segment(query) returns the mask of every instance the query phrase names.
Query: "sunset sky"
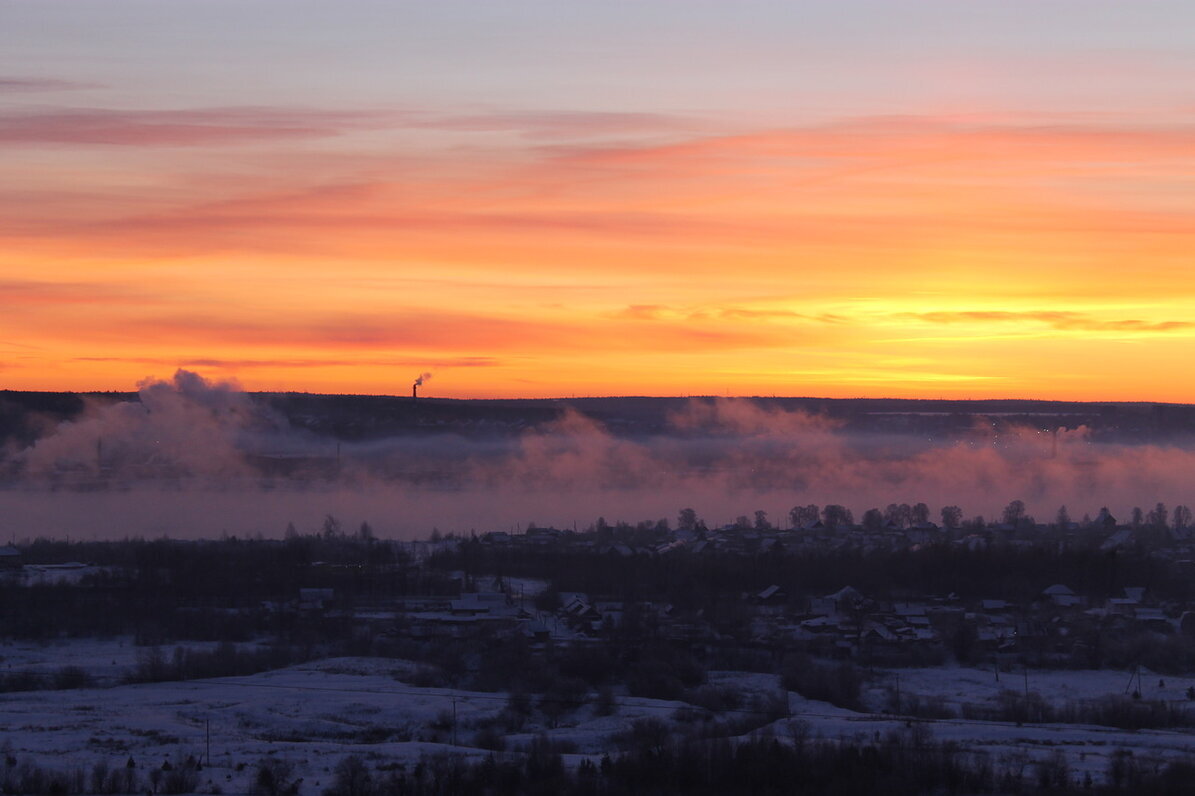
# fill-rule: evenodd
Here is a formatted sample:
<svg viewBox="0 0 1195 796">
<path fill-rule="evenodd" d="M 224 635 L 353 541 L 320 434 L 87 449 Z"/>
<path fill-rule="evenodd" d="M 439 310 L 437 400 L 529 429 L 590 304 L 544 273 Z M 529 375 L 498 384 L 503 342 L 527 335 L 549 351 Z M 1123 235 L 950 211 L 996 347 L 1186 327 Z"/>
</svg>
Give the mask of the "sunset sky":
<svg viewBox="0 0 1195 796">
<path fill-rule="evenodd" d="M 125 390 L 181 367 L 258 390 L 405 394 L 419 372 L 433 372 L 424 394 L 451 397 L 690 394 L 1048 398 L 1195 402 L 1195 3 L 1142 0 L 940 0 L 533 2 L 226 0 L 0 0 L 0 388 Z"/>
</svg>

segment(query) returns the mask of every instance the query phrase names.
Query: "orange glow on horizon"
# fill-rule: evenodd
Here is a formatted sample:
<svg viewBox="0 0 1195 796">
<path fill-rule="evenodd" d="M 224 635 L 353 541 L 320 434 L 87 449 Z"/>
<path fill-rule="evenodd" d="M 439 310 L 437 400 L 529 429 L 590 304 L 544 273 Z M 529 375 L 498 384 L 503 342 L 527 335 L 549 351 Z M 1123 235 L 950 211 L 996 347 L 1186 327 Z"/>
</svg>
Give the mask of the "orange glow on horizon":
<svg viewBox="0 0 1195 796">
<path fill-rule="evenodd" d="M 9 389 L 120 390 L 183 367 L 254 390 L 405 394 L 416 373 L 435 372 L 424 394 L 447 397 L 566 397 L 572 395 L 786 395 L 1195 401 L 1195 377 L 1181 368 L 1195 336 L 1191 252 L 1195 251 L 1195 127 L 999 116 L 879 118 L 812 127 L 682 135 L 669 128 L 638 143 L 487 141 L 490 145 L 408 160 L 376 119 L 350 157 L 334 148 L 275 140 L 192 142 L 184 118 L 163 144 L 141 129 L 136 149 L 75 143 L 60 168 L 40 144 L 9 143 L 30 159 L 5 169 L 21 186 L 0 190 L 2 386 Z"/>
</svg>

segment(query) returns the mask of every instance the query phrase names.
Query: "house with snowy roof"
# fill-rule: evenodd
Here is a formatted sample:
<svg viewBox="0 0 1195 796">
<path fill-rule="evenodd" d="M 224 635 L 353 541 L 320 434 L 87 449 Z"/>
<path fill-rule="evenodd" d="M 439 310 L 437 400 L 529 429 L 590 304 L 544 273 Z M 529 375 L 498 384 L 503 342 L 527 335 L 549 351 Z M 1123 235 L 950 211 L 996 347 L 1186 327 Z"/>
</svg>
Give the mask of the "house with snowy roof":
<svg viewBox="0 0 1195 796">
<path fill-rule="evenodd" d="M 1061 607 L 1073 607 L 1081 605 L 1083 600 L 1068 587 L 1063 584 L 1054 584 L 1042 591 L 1042 597 L 1051 602 L 1056 606 Z"/>
<path fill-rule="evenodd" d="M 16 569 L 21 567 L 23 563 L 23 557 L 20 551 L 14 547 L 10 545 L 0 547 L 0 569 Z"/>
</svg>

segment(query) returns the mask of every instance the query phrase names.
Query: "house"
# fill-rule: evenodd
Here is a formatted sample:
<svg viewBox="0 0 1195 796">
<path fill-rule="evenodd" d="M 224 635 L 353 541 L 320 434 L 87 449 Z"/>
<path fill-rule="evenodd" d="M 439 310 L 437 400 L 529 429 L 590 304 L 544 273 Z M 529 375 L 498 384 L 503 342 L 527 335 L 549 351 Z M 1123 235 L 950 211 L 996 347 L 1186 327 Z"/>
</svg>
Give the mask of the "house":
<svg viewBox="0 0 1195 796">
<path fill-rule="evenodd" d="M 832 594 L 810 602 L 818 606 L 813 610 L 818 613 L 837 614 L 847 613 L 860 607 L 864 600 L 862 593 L 849 585 Z"/>
<path fill-rule="evenodd" d="M 524 534 L 524 538 L 528 543 L 540 545 L 546 545 L 554 543 L 561 538 L 562 533 L 559 529 L 553 528 L 549 528 L 529 527 Z"/>
<path fill-rule="evenodd" d="M 1062 584 L 1054 584 L 1043 591 L 1041 595 L 1058 607 L 1072 607 L 1080 605 L 1083 600 L 1078 596 L 1068 587 Z"/>
<path fill-rule="evenodd" d="M 1187 636 L 1195 636 L 1195 611 L 1186 611 L 1181 616 L 1179 623 L 1180 630 Z"/>
<path fill-rule="evenodd" d="M 1104 552 L 1111 551 L 1132 543 L 1133 539 L 1133 529 L 1122 529 L 1113 533 L 1101 544 L 1099 549 Z"/>
<path fill-rule="evenodd" d="M 532 619 L 523 623 L 523 634 L 534 641 L 539 642 L 547 641 L 551 635 L 548 627 L 543 621 Z"/>
<path fill-rule="evenodd" d="M 299 608 L 302 610 L 321 610 L 328 606 L 334 599 L 334 590 L 330 588 L 299 588 Z"/>
<path fill-rule="evenodd" d="M 1162 632 L 1172 632 L 1174 628 L 1173 624 L 1165 615 L 1161 609 L 1153 608 L 1139 608 L 1136 609 L 1135 616 L 1136 621 L 1145 625 L 1150 629 Z"/>
<path fill-rule="evenodd" d="M 1138 601 L 1128 598 L 1109 598 L 1106 604 L 1107 612 L 1127 616 L 1133 616 L 1139 604 Z"/>
<path fill-rule="evenodd" d="M 562 612 L 566 619 L 575 624 L 590 623 L 601 620 L 601 616 L 583 596 L 575 596 L 567 602 L 562 601 L 563 605 Z"/>
<path fill-rule="evenodd" d="M 773 584 L 752 596 L 752 602 L 758 605 L 769 605 L 783 603 L 787 598 L 787 594 L 777 585 Z"/>
<path fill-rule="evenodd" d="M 505 594 L 500 592 L 484 592 L 482 593 L 462 593 L 459 599 L 451 601 L 450 609 L 452 614 L 460 616 L 497 615 L 511 614 L 511 602 Z"/>
<path fill-rule="evenodd" d="M 22 566 L 23 561 L 21 552 L 13 546 L 4 546 L 0 548 L 0 569 L 16 569 Z"/>
</svg>

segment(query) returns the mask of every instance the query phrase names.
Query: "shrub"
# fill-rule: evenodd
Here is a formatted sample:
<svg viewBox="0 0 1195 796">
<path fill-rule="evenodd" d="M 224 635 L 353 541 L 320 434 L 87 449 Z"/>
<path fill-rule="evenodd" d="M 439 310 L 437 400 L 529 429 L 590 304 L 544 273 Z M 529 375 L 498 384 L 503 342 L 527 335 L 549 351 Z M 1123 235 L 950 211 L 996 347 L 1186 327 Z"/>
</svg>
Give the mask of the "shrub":
<svg viewBox="0 0 1195 796">
<path fill-rule="evenodd" d="M 358 756 L 351 755 L 342 759 L 336 768 L 334 774 L 335 778 L 332 786 L 324 791 L 324 796 L 371 796 L 375 791 L 373 785 L 372 776 L 367 766 Z"/>
<path fill-rule="evenodd" d="M 607 716 L 612 715 L 617 712 L 618 706 L 612 687 L 607 686 L 603 686 L 598 689 L 594 705 L 594 714 L 598 716 Z"/>
<path fill-rule="evenodd" d="M 61 690 L 74 689 L 92 687 L 93 679 L 83 668 L 76 666 L 66 666 L 59 669 L 53 677 L 53 688 Z"/>
<path fill-rule="evenodd" d="M 848 662 L 825 664 L 815 662 L 811 657 L 803 655 L 789 659 L 782 674 L 782 684 L 785 689 L 796 692 L 809 699 L 822 700 L 839 707 L 855 710 L 861 709 L 860 693 L 863 679 L 857 668 Z"/>
<path fill-rule="evenodd" d="M 252 796 L 283 796 L 287 794 L 297 792 L 297 783 L 293 782 L 293 769 L 288 760 L 272 757 L 261 758 L 257 765 L 254 779 L 250 789 Z"/>
<path fill-rule="evenodd" d="M 716 713 L 737 709 L 742 706 L 742 694 L 735 689 L 727 686 L 718 686 L 706 685 L 687 691 L 684 697 L 685 701 L 697 706 Z"/>
<path fill-rule="evenodd" d="M 479 730 L 474 737 L 474 746 L 493 751 L 503 751 L 506 746 L 506 737 L 494 727 L 486 727 Z"/>
</svg>

